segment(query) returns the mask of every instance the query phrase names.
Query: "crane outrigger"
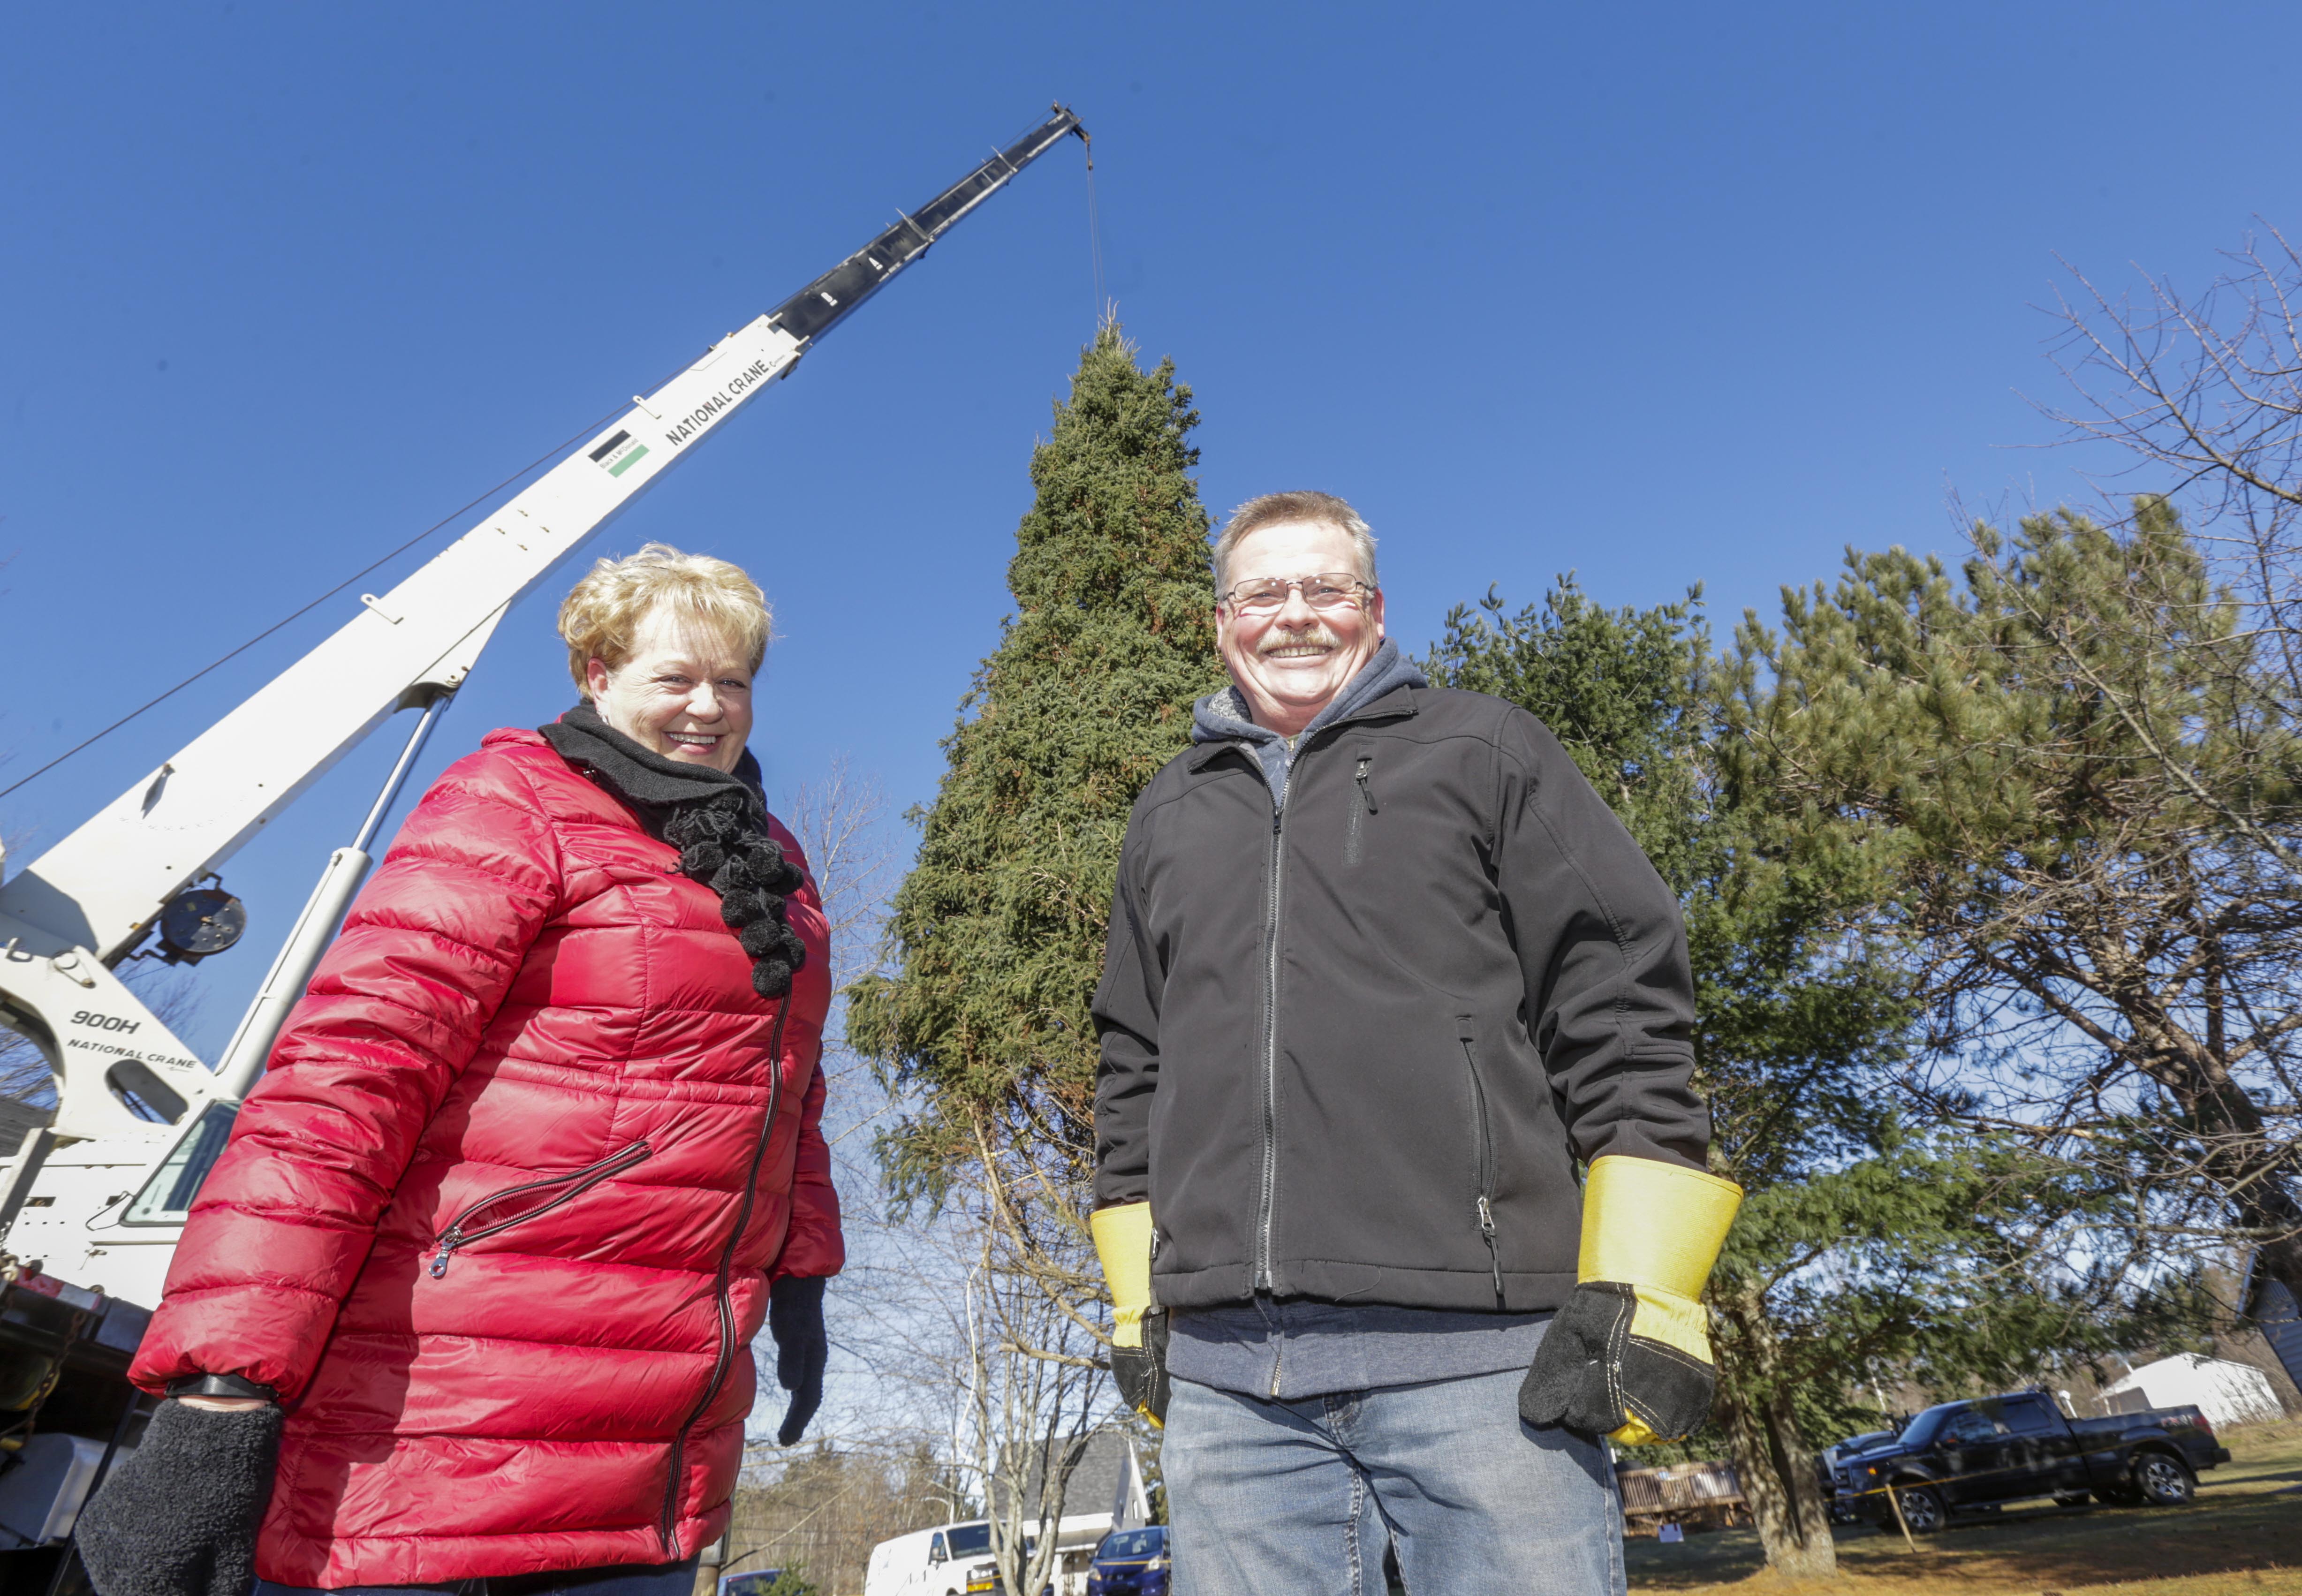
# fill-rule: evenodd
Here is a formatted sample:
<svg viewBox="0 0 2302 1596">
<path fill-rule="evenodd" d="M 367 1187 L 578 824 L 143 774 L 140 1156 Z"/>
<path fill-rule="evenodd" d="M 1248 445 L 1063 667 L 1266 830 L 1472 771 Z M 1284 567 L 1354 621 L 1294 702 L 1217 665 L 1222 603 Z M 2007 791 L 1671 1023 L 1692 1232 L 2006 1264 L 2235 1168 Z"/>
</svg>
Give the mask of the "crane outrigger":
<svg viewBox="0 0 2302 1596">
<path fill-rule="evenodd" d="M 388 592 L 363 595 L 345 625 L 0 886 L 0 1022 L 38 1046 L 55 1080 L 53 1121 L 28 1130 L 0 1174 L 0 1583 L 11 1587 L 8 1551 L 60 1544 L 88 1491 L 130 1433 L 140 1404 L 124 1378 L 194 1198 L 284 1022 L 371 864 L 371 849 L 428 735 L 511 605 L 576 554 L 611 520 L 985 199 L 1065 136 L 1088 134 L 1060 104 L 1045 121 L 790 298 L 711 347 Z M 337 850 L 214 1070 L 204 1065 L 115 973 L 121 962 L 145 948 L 177 963 L 214 956 L 240 939 L 246 914 L 214 873 L 338 761 L 404 710 L 418 713 L 411 736 L 350 845 Z"/>
</svg>

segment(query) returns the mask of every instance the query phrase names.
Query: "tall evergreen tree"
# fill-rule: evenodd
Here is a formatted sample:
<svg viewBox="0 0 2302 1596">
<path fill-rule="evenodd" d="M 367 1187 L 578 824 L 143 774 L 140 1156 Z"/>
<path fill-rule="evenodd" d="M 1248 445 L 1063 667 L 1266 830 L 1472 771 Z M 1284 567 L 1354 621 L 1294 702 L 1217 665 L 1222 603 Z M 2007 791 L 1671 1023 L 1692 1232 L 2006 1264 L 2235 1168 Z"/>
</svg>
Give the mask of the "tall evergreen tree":
<svg viewBox="0 0 2302 1596">
<path fill-rule="evenodd" d="M 879 1148 L 898 1197 L 937 1199 L 955 1177 L 991 1158 L 1076 1190 L 1092 1171 L 1096 1038 L 1089 1015 L 1122 840 L 1133 800 L 1162 765 L 1188 744 L 1191 701 L 1217 685 L 1206 514 L 1189 473 L 1198 457 L 1188 436 L 1199 418 L 1169 360 L 1147 372 L 1113 324 L 1089 346 L 1029 469 L 1036 501 L 1021 524 L 1007 580 L 1017 608 L 962 705 L 937 801 L 921 813 L 918 861 L 896 895 L 889 931 L 892 972 L 852 987 L 849 1035 L 914 1106 Z"/>
</svg>

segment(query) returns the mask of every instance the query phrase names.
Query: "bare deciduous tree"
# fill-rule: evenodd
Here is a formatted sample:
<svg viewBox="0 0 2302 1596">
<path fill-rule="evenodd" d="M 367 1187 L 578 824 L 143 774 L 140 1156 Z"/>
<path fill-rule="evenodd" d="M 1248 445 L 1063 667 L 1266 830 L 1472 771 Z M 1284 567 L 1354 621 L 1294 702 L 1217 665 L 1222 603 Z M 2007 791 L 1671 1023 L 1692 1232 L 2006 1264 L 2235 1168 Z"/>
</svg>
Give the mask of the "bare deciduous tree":
<svg viewBox="0 0 2302 1596">
<path fill-rule="evenodd" d="M 879 958 L 879 936 L 891 885 L 887 878 L 895 853 L 883 828 L 886 800 L 878 778 L 855 775 L 845 755 L 835 756 L 822 782 L 795 787 L 785 819 L 804 851 L 828 921 L 834 956 L 834 987 L 838 990 L 877 968 Z"/>
<path fill-rule="evenodd" d="M 2111 476 L 2128 491 L 2171 500 L 2264 645 L 2248 662 L 2290 729 L 2302 708 L 2302 256 L 2277 228 L 2264 224 L 2262 235 L 2223 255 L 2231 265 L 2200 293 L 2186 296 L 2169 277 L 2145 276 L 2140 292 L 2113 295 L 2071 266 L 2072 289 L 2056 295 L 2054 358 L 2074 397 L 2067 406 L 2039 404 L 2040 411 L 2066 428 L 2065 441 L 2107 442 L 2129 458 Z M 2302 861 L 2282 840 L 2241 826 L 2250 842 L 2273 853 L 2289 869 L 2302 869 Z"/>
<path fill-rule="evenodd" d="M 974 1217 L 979 1254 L 968 1284 L 964 1316 L 968 1349 L 964 1377 L 970 1450 L 990 1517 L 993 1560 L 1005 1596 L 1040 1592 L 1063 1570 L 1059 1533 L 1071 1475 L 1093 1432 L 1108 1415 L 1105 1360 L 1099 1354 L 1107 1334 L 1082 1315 L 1070 1292 L 1057 1288 L 1051 1262 L 1071 1228 L 1058 1216 L 1050 1237 L 1044 1217 L 1032 1215 L 987 1181 L 984 1209 Z"/>
</svg>

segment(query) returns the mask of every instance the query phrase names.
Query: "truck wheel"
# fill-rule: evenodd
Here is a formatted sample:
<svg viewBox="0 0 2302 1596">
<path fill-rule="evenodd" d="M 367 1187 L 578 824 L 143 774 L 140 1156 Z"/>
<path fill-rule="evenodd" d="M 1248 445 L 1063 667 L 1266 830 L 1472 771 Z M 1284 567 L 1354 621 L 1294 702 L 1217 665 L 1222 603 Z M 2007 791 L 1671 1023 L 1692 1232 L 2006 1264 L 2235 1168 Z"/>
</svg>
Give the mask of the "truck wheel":
<svg viewBox="0 0 2302 1596">
<path fill-rule="evenodd" d="M 2143 1454 L 2133 1465 L 2132 1478 L 2143 1504 L 2152 1506 L 2187 1506 L 2195 1499 L 2195 1483 L 2189 1472 L 2179 1460 L 2166 1454 L 2154 1451 Z"/>
<path fill-rule="evenodd" d="M 1895 1489 L 1895 1495 L 1900 1503 L 1903 1521 L 1913 1534 L 1925 1534 L 1937 1532 L 1945 1525 L 1947 1515 L 1939 1497 L 1929 1489 L 1923 1487 L 1903 1487 Z"/>
</svg>

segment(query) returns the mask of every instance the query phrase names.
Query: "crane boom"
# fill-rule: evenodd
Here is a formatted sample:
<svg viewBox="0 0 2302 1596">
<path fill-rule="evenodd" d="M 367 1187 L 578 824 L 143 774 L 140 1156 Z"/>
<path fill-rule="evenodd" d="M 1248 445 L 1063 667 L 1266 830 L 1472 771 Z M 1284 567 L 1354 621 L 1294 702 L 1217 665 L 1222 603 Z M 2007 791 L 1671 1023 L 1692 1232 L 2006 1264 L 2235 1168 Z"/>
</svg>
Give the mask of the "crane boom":
<svg viewBox="0 0 2302 1596">
<path fill-rule="evenodd" d="M 1058 105 L 1053 115 L 913 213 L 907 214 L 863 248 L 778 306 L 767 318 L 802 340 L 819 336 L 845 316 L 1012 177 L 1066 136 L 1088 137 L 1075 116 Z"/>
<path fill-rule="evenodd" d="M 1076 116 L 1060 107 L 1049 119 L 780 306 L 722 340 L 653 394 L 634 397 L 634 407 L 386 594 L 361 596 L 361 609 L 345 626 L 0 887 L 0 915 L 113 963 L 138 945 L 167 901 L 218 866 L 396 711 L 459 686 L 506 610 L 770 382 L 788 374 L 802 351 L 1047 147 L 1080 129 Z"/>
</svg>

